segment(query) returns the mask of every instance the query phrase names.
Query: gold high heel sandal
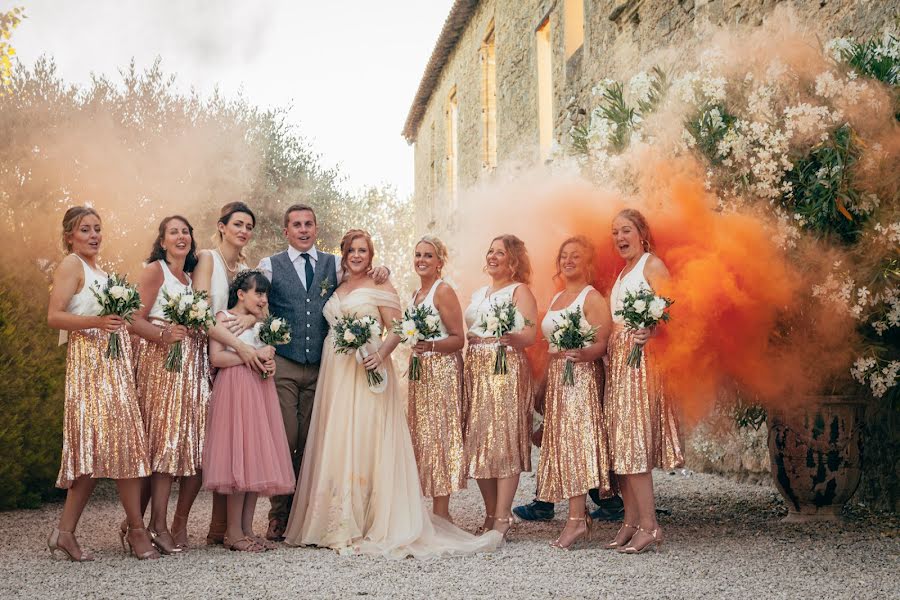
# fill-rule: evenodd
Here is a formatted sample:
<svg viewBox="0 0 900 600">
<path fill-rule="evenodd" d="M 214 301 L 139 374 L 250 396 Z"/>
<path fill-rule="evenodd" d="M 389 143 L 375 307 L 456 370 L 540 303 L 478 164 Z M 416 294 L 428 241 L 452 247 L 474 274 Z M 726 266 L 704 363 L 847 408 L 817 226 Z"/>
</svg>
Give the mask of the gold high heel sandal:
<svg viewBox="0 0 900 600">
<path fill-rule="evenodd" d="M 475 536 L 480 536 L 484 534 L 489 528 L 487 528 L 483 525 L 477 528 L 474 533 Z M 492 515 L 486 515 L 487 520 L 488 519 L 495 520 L 496 518 Z"/>
<path fill-rule="evenodd" d="M 159 559 L 160 555 L 156 550 L 152 549 L 139 554 L 135 551 L 131 541 L 128 535 L 133 532 L 142 532 L 148 530 L 145 528 L 134 528 L 128 527 L 126 535 L 122 538 L 124 543 L 127 543 L 129 553 L 135 556 L 138 560 Z"/>
<path fill-rule="evenodd" d="M 627 544 L 639 528 L 636 526 L 631 525 L 623 522 L 623 524 L 618 531 L 616 535 L 617 539 L 619 535 L 624 529 L 629 529 L 633 530 L 632 536 L 630 536 L 620 543 L 618 543 L 615 539 L 603 546 L 604 549 L 617 549 Z"/>
<path fill-rule="evenodd" d="M 181 518 L 185 523 L 185 527 L 181 530 L 177 532 L 172 532 L 171 534 L 177 548 L 181 549 L 183 551 L 188 549 L 189 545 L 189 540 L 187 534 L 187 524 L 188 520 L 187 517 L 180 515 L 176 511 L 175 518 Z M 178 538 L 183 536 L 184 541 L 179 543 Z"/>
<path fill-rule="evenodd" d="M 576 538 L 571 541 L 568 546 L 563 546 L 560 542 L 561 536 L 548 544 L 552 547 L 561 549 L 567 551 L 569 551 L 583 543 L 589 543 L 591 538 L 593 520 L 590 516 L 589 512 L 586 511 L 584 517 L 569 517 L 567 521 L 584 521 L 585 523 L 586 530 L 583 534 L 579 534 Z"/>
<path fill-rule="evenodd" d="M 497 522 L 506 523 L 510 526 L 502 533 L 503 540 L 508 542 L 513 533 L 514 534 L 516 530 L 516 526 L 518 522 L 511 514 L 510 517 L 506 518 L 498 517 L 494 517 L 495 525 Z"/>
<path fill-rule="evenodd" d="M 65 532 L 56 528 L 51 531 L 47 541 L 47 545 L 52 557 L 55 558 L 55 554 L 57 550 L 62 551 L 69 560 L 75 562 L 86 562 L 93 561 L 94 557 L 90 554 L 82 551 L 78 557 L 74 556 L 68 549 L 58 544 L 60 533 L 70 533 L 74 536 L 74 532 Z"/>
<path fill-rule="evenodd" d="M 172 540 L 171 543 L 162 536 L 164 535 L 147 526 L 147 530 L 150 536 L 152 545 L 162 554 L 169 555 L 180 553 L 184 550 L 175 544 L 174 540 L 169 532 L 163 532 Z"/>
<path fill-rule="evenodd" d="M 658 526 L 651 531 L 648 531 L 642 528 L 638 527 L 638 531 L 639 531 L 648 535 L 652 538 L 641 547 L 630 545 L 618 551 L 625 554 L 640 554 L 652 548 L 654 551 L 658 552 L 663 540 L 662 536 L 659 533 L 659 528 Z"/>
</svg>

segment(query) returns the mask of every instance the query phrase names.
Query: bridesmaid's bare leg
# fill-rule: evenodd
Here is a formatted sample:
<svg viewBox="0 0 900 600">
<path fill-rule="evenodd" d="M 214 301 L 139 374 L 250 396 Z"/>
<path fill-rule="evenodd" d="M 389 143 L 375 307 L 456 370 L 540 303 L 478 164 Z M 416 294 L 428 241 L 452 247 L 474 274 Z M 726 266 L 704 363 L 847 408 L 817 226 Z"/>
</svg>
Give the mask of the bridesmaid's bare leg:
<svg viewBox="0 0 900 600">
<path fill-rule="evenodd" d="M 144 526 L 142 504 L 142 494 L 147 478 L 116 479 L 117 492 L 126 515 L 128 541 L 133 548 L 135 555 L 142 556 L 151 551 L 157 557 L 149 535 Z"/>
<path fill-rule="evenodd" d="M 586 494 L 569 498 L 569 517 L 565 526 L 556 541 L 557 545 L 563 548 L 569 548 L 578 538 L 587 533 L 587 524 L 585 520 L 586 508 Z"/>
<path fill-rule="evenodd" d="M 227 526 L 227 496 L 213 492 L 212 510 L 207 539 L 207 544 L 217 544 L 222 542 Z"/>
<path fill-rule="evenodd" d="M 244 492 L 236 492 L 226 496 L 226 512 L 227 526 L 225 536 L 226 540 L 226 544 L 230 543 L 232 544 L 244 538 L 243 519 L 245 496 Z"/>
<path fill-rule="evenodd" d="M 655 501 L 653 487 L 652 473 L 648 472 L 629 476 L 629 487 L 637 509 L 637 525 L 644 531 L 638 531 L 627 545 L 641 548 L 656 539 L 662 539 L 662 533 L 656 518 Z"/>
<path fill-rule="evenodd" d="M 82 556 L 82 552 L 74 533 L 84 509 L 98 481 L 98 480 L 86 475 L 75 479 L 67 492 L 66 498 L 58 527 L 60 533 L 57 545 L 68 551 L 71 556 Z"/>
<path fill-rule="evenodd" d="M 197 475 L 188 477 L 180 477 L 179 484 L 179 493 L 172 525 L 173 537 L 176 543 L 183 548 L 188 545 L 187 525 L 190 511 L 202 486 L 202 476 L 198 473 Z"/>
<path fill-rule="evenodd" d="M 616 475 L 617 480 L 624 506 L 623 519 L 623 525 L 619 530 L 612 543 L 619 547 L 624 546 L 635 533 L 636 528 L 639 524 L 639 508 L 634 495 L 632 483 L 633 475 Z"/>
<path fill-rule="evenodd" d="M 173 475 L 153 472 L 151 476 L 151 511 L 148 528 L 154 540 L 154 545 L 164 553 L 168 554 L 179 551 L 168 529 L 167 522 L 167 512 L 173 479 Z"/>
<path fill-rule="evenodd" d="M 450 496 L 437 496 L 432 498 L 433 509 L 433 513 L 438 516 L 452 522 L 452 519 L 449 512 Z"/>
<path fill-rule="evenodd" d="M 493 529 L 497 530 L 504 534 L 511 527 L 512 523 L 508 520 L 512 515 L 511 511 L 514 498 L 519 482 L 519 473 L 514 476 L 497 479 L 497 492 L 494 516 L 498 519 L 506 519 L 506 522 L 501 522 L 495 521 Z"/>
<path fill-rule="evenodd" d="M 482 529 L 489 530 L 493 528 L 495 513 L 495 509 L 497 505 L 497 479 L 476 479 L 479 488 L 485 505 L 485 520 Z"/>
</svg>

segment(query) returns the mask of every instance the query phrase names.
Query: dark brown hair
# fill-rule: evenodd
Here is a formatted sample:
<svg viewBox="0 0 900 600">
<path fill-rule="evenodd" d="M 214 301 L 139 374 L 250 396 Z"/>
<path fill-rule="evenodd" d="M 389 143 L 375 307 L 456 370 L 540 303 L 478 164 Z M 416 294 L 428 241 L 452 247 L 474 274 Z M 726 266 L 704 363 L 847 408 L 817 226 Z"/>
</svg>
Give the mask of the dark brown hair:
<svg viewBox="0 0 900 600">
<path fill-rule="evenodd" d="M 193 271 L 197 264 L 198 260 L 196 252 L 196 242 L 194 236 L 194 229 L 188 220 L 182 216 L 178 215 L 173 215 L 164 218 L 160 223 L 158 230 L 158 235 L 153 244 L 151 252 L 146 261 L 148 264 L 152 262 L 161 260 L 168 264 L 166 257 L 166 250 L 162 248 L 162 243 L 169 223 L 173 220 L 180 220 L 188 227 L 191 238 L 190 249 L 185 259 L 184 271 L 189 273 Z"/>
<path fill-rule="evenodd" d="M 311 206 L 301 203 L 297 203 L 299 204 L 294 204 L 287 208 L 284 214 L 283 221 L 283 226 L 287 229 L 289 222 L 289 216 L 292 212 L 299 211 L 309 211 L 313 216 L 313 220 L 315 224 L 317 224 L 317 220 L 315 212 Z"/>
</svg>

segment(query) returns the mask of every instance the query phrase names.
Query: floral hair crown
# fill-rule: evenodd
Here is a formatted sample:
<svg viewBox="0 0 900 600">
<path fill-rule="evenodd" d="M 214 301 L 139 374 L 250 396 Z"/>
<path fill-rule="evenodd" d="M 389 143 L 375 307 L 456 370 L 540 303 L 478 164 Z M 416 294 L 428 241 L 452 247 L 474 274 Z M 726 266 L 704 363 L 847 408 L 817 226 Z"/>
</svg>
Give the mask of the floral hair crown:
<svg viewBox="0 0 900 600">
<path fill-rule="evenodd" d="M 245 282 L 251 277 L 258 275 L 265 276 L 261 270 L 257 269 L 246 269 L 238 272 L 231 284 L 230 289 L 235 290 L 242 289 Z"/>
</svg>

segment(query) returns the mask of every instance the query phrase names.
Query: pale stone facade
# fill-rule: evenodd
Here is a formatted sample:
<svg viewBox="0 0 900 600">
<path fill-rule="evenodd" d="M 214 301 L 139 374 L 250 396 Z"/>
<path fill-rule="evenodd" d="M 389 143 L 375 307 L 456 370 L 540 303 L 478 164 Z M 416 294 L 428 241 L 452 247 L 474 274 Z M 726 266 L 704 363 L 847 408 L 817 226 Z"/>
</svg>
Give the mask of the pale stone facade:
<svg viewBox="0 0 900 600">
<path fill-rule="evenodd" d="M 456 0 L 406 124 L 404 134 L 415 147 L 415 198 L 418 231 L 442 231 L 452 226 L 454 213 L 458 208 L 452 196 L 491 173 L 491 167 L 485 165 L 484 73 L 482 63 L 484 42 L 493 27 L 496 62 L 496 159 L 499 164 L 512 160 L 535 161 L 540 158 L 538 107 L 538 45 L 536 31 L 547 21 L 550 27 L 553 133 L 556 142 L 565 142 L 572 124 L 589 102 L 590 87 L 604 78 L 626 80 L 638 70 L 652 66 L 644 63 L 655 50 L 674 44 L 690 44 L 707 25 L 736 24 L 755 26 L 778 5 L 789 5 L 799 19 L 820 31 L 823 39 L 838 35 L 866 36 L 879 33 L 900 10 L 899 0 L 583 0 L 583 46 L 566 58 L 566 0 Z M 455 90 L 455 161 L 448 139 L 451 97 Z"/>
</svg>

